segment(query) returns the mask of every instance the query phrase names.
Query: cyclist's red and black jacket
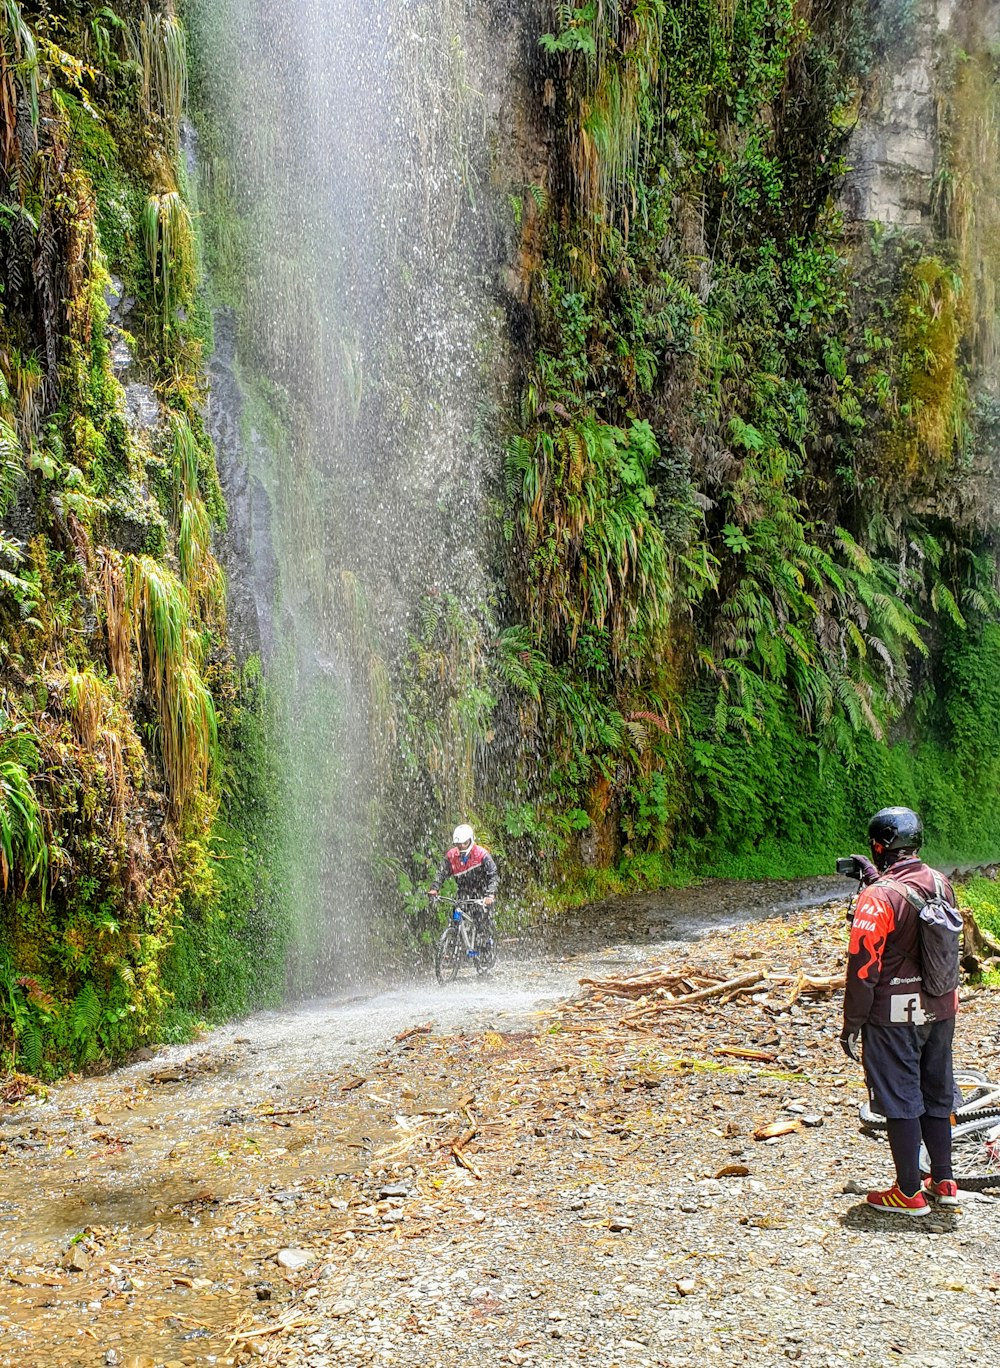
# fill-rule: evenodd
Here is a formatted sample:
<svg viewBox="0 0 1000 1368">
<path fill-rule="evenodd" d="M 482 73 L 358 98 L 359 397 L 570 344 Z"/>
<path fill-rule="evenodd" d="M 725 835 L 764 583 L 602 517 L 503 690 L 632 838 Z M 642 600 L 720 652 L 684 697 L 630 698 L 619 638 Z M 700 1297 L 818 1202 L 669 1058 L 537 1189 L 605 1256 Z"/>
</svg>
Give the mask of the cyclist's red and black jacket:
<svg viewBox="0 0 1000 1368">
<path fill-rule="evenodd" d="M 899 892 L 877 880 L 861 892 L 853 915 L 844 1001 L 844 1032 L 855 1032 L 865 1025 L 916 1024 L 955 1016 L 958 1005 L 958 991 L 939 997 L 931 997 L 922 991 L 918 910 Z M 935 896 L 934 872 L 916 857 L 906 857 L 892 864 L 883 876 L 911 887 L 925 899 Z M 954 905 L 954 894 L 950 881 L 939 875 L 947 900 Z"/>
<path fill-rule="evenodd" d="M 462 898 L 481 898 L 488 895 L 495 895 L 499 882 L 498 870 L 492 855 L 484 848 L 475 844 L 464 855 L 456 846 L 449 849 L 438 871 L 435 887 L 440 888 L 449 877 L 454 877 L 457 884 L 457 897 Z"/>
</svg>

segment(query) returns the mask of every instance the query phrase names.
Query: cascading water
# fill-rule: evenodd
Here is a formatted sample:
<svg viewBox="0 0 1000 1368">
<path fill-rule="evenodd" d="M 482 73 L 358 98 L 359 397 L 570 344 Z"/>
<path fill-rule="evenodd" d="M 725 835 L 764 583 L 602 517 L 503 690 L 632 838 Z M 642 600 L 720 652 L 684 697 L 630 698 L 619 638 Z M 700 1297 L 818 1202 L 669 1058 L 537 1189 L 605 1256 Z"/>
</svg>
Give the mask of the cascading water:
<svg viewBox="0 0 1000 1368">
<path fill-rule="evenodd" d="M 363 973 L 372 955 L 373 924 L 399 925 L 399 907 L 379 905 L 373 874 L 386 861 L 443 836 L 469 803 L 476 736 L 467 693 L 437 683 L 411 649 L 421 621 L 448 620 L 455 672 L 473 670 L 490 598 L 483 511 L 494 461 L 488 436 L 502 365 L 502 327 L 494 298 L 498 259 L 489 165 L 494 116 L 482 73 L 500 90 L 504 45 L 472 2 L 440 0 L 196 0 L 190 10 L 199 67 L 198 185 L 214 292 L 239 320 L 234 359 L 225 355 L 232 317 L 221 313 L 212 421 L 224 470 L 246 464 L 250 486 L 241 501 L 248 552 L 256 565 L 254 606 L 281 726 L 287 789 L 284 847 L 300 944 L 299 988 Z"/>
</svg>

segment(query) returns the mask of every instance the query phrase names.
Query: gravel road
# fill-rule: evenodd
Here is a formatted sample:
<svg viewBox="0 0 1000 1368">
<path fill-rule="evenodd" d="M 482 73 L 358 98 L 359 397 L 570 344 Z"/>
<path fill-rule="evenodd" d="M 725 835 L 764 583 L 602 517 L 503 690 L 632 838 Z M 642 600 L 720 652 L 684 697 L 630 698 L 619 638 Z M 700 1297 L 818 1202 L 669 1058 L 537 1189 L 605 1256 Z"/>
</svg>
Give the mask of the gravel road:
<svg viewBox="0 0 1000 1368">
<path fill-rule="evenodd" d="M 860 1076 L 835 1047 L 839 994 L 807 993 L 783 1003 L 787 988 L 654 1015 L 641 1029 L 586 1001 L 567 1004 L 583 977 L 619 976 L 653 964 L 725 978 L 752 964 L 771 980 L 837 971 L 844 948 L 843 884 L 767 886 L 741 907 L 723 893 L 630 901 L 581 918 L 560 950 L 510 944 L 495 979 L 440 988 L 428 981 L 260 1016 L 106 1077 L 66 1083 L 0 1116 L 0 1235 L 7 1249 L 0 1363 L 18 1368 L 95 1364 L 148 1368 L 263 1362 L 304 1368 L 594 1363 L 610 1368 L 706 1364 L 904 1365 L 908 1368 L 1000 1365 L 1000 1281 L 995 1197 L 967 1194 L 960 1212 L 917 1220 L 871 1213 L 858 1193 L 890 1176 L 885 1141 L 859 1132 Z M 970 993 L 959 1034 L 963 1059 L 994 1060 L 1000 1023 L 995 994 Z M 753 1139 L 760 1127 L 783 1119 L 798 1128 L 769 1140 Z"/>
</svg>

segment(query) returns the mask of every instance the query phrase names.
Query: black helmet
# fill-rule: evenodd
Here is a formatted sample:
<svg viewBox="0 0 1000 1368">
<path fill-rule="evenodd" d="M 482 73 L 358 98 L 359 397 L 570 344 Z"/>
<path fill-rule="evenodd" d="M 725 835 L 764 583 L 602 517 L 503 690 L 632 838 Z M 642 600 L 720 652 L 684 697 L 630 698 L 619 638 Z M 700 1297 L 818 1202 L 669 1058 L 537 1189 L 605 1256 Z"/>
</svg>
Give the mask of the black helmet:
<svg viewBox="0 0 1000 1368">
<path fill-rule="evenodd" d="M 873 846 L 881 847 L 883 851 L 917 850 L 921 846 L 923 837 L 923 824 L 917 813 L 907 807 L 888 807 L 877 812 L 869 822 L 868 831 L 869 840 Z"/>
</svg>

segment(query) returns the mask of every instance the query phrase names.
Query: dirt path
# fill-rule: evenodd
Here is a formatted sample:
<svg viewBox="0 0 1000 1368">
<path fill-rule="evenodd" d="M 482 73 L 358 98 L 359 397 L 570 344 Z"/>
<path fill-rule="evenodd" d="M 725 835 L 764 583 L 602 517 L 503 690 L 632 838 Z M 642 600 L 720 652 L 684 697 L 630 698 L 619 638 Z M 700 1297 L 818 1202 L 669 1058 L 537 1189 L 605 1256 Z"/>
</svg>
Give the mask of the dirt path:
<svg viewBox="0 0 1000 1368">
<path fill-rule="evenodd" d="M 615 905 L 609 946 L 594 923 L 582 918 L 570 952 L 517 961 L 513 945 L 494 982 L 441 989 L 430 983 L 263 1016 L 105 1078 L 66 1084 L 0 1119 L 0 1235 L 7 1250 L 0 1363 L 25 1368 L 91 1364 L 148 1367 L 254 1362 L 326 1366 L 534 1363 L 619 1365 L 733 1363 L 991 1365 L 999 1363 L 997 1208 L 990 1197 L 969 1197 L 959 1215 L 914 1221 L 874 1215 L 844 1185 L 888 1178 L 885 1143 L 858 1134 L 859 1074 L 836 1049 L 836 997 L 746 999 L 654 1014 L 640 1027 L 623 1023 L 629 1003 L 560 1005 L 582 978 L 625 973 L 652 962 L 723 976 L 743 967 L 832 972 L 843 949 L 843 906 L 821 907 L 689 939 L 706 908 L 684 898 Z M 976 994 L 962 1017 L 963 1052 L 995 1059 L 1000 1019 L 995 995 Z M 763 891 L 757 914 L 839 891 L 837 885 Z M 763 1123 L 808 1117 L 812 1124 L 767 1142 L 751 1138 Z M 719 922 L 736 914 L 715 898 Z"/>
</svg>

